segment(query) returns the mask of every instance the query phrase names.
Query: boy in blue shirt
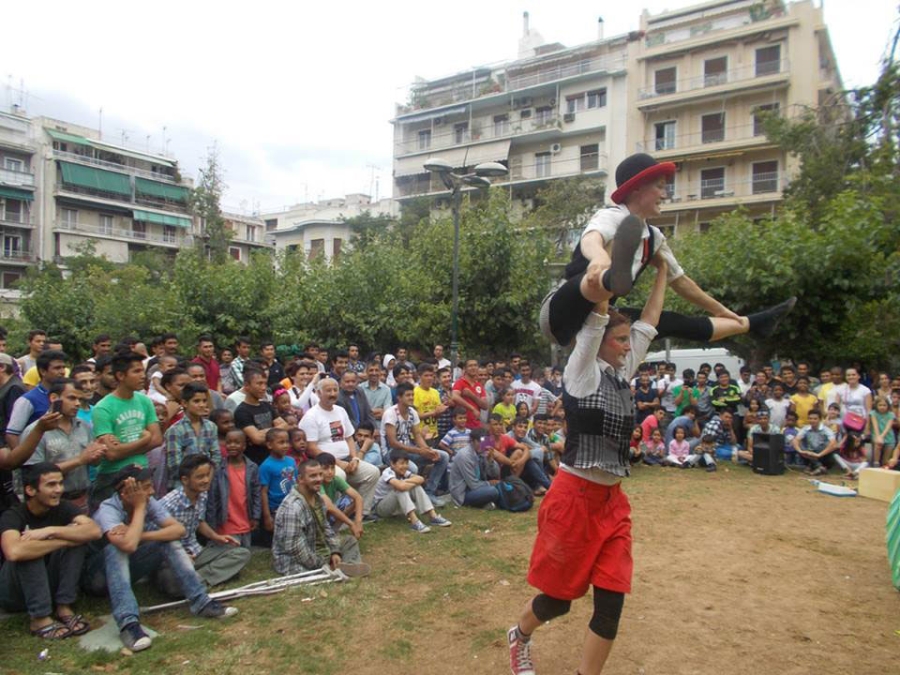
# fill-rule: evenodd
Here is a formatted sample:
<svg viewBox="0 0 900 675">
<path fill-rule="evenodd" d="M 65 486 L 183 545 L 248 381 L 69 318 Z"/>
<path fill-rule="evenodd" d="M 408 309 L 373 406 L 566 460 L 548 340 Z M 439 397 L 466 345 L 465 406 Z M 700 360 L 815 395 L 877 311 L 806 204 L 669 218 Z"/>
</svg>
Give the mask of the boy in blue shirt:
<svg viewBox="0 0 900 675">
<path fill-rule="evenodd" d="M 290 449 L 289 433 L 286 429 L 272 427 L 266 433 L 265 440 L 269 455 L 263 462 L 259 469 L 259 478 L 261 489 L 263 539 L 271 546 L 271 538 L 274 527 L 274 516 L 286 495 L 290 492 L 296 481 L 297 475 L 296 463 L 294 459 L 287 456 Z"/>
</svg>

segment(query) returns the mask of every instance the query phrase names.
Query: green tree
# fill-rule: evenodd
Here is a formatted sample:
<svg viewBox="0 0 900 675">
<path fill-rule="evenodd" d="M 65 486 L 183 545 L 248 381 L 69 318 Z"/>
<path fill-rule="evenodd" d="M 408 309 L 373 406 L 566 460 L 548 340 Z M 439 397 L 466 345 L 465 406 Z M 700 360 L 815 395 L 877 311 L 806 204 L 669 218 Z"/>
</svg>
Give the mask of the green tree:
<svg viewBox="0 0 900 675">
<path fill-rule="evenodd" d="M 205 167 L 199 170 L 199 180 L 191 195 L 190 203 L 192 212 L 202 220 L 202 235 L 197 240 L 197 247 L 204 252 L 210 260 L 222 264 L 229 258 L 228 247 L 233 235 L 232 231 L 227 227 L 221 211 L 221 199 L 225 189 L 224 172 L 220 164 L 217 145 L 213 145 L 208 152 Z"/>
</svg>

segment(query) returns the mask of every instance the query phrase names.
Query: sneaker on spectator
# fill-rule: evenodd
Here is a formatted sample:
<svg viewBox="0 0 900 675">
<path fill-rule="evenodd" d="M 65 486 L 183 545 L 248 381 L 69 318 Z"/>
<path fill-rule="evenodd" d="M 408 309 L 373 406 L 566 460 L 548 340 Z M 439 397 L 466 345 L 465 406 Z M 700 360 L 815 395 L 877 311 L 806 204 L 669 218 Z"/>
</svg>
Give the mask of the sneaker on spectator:
<svg viewBox="0 0 900 675">
<path fill-rule="evenodd" d="M 531 644 L 531 640 L 519 640 L 516 625 L 508 630 L 508 640 L 510 660 L 510 667 L 513 675 L 535 675 L 534 665 L 530 656 Z"/>
<path fill-rule="evenodd" d="M 230 606 L 225 606 L 215 600 L 210 600 L 201 610 L 198 615 L 203 618 L 226 618 L 234 616 L 239 612 L 238 608 Z"/>
<path fill-rule="evenodd" d="M 152 644 L 152 640 L 146 633 L 138 622 L 132 622 L 123 627 L 120 631 L 120 639 L 125 647 L 133 652 L 141 651 L 149 648 Z"/>
<path fill-rule="evenodd" d="M 452 525 L 451 521 L 450 521 L 443 517 L 439 515 L 435 515 L 430 521 L 430 525 L 441 527 L 448 527 Z"/>
<path fill-rule="evenodd" d="M 429 498 L 435 508 L 442 508 L 450 503 L 451 499 L 450 495 L 429 495 Z"/>
<path fill-rule="evenodd" d="M 491 511 L 496 509 L 496 504 L 493 502 L 489 502 L 482 507 L 481 506 L 482 509 L 487 511 Z"/>
<path fill-rule="evenodd" d="M 417 521 L 410 524 L 410 528 L 414 531 L 421 534 L 427 533 L 431 531 L 431 528 L 427 526 L 421 521 Z"/>
<path fill-rule="evenodd" d="M 365 563 L 345 563 L 341 562 L 338 567 L 346 576 L 352 578 L 368 576 L 371 572 L 371 566 Z"/>
<path fill-rule="evenodd" d="M 711 464 L 707 465 L 706 470 L 708 472 L 713 472 L 717 471 L 717 465 L 715 464 Z"/>
</svg>

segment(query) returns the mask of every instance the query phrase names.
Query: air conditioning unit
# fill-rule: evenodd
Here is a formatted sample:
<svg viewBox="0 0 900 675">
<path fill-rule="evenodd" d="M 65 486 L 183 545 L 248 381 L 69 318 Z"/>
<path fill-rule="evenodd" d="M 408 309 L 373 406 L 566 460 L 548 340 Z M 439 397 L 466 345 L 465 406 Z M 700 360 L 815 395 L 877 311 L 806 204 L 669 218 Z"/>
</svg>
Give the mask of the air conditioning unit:
<svg viewBox="0 0 900 675">
<path fill-rule="evenodd" d="M 566 123 L 571 123 L 575 121 L 575 113 L 565 113 L 563 117 L 563 121 Z"/>
<path fill-rule="evenodd" d="M 528 109 L 521 110 L 520 115 L 520 119 L 526 119 L 531 118 L 532 114 L 532 110 L 530 108 Z"/>
<path fill-rule="evenodd" d="M 561 152 L 563 146 L 559 143 L 553 143 L 550 148 L 550 149 L 553 154 L 557 154 Z"/>
<path fill-rule="evenodd" d="M 530 107 L 532 103 L 532 99 L 529 97 L 521 97 L 523 98 L 513 99 L 513 106 L 515 109 L 527 107 Z"/>
<path fill-rule="evenodd" d="M 549 106 L 551 107 L 555 107 L 557 102 L 555 98 L 551 98 L 549 101 Z"/>
<path fill-rule="evenodd" d="M 436 117 L 434 120 L 434 126 L 438 126 L 443 125 L 444 121 L 443 117 Z"/>
</svg>

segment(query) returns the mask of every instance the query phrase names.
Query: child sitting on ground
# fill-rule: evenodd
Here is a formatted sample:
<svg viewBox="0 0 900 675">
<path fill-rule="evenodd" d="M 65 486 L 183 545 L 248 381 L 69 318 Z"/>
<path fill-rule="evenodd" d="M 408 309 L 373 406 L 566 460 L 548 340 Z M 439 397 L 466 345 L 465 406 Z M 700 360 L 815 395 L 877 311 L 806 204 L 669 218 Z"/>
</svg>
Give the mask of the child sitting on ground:
<svg viewBox="0 0 900 675">
<path fill-rule="evenodd" d="M 657 427 L 650 432 L 650 438 L 646 440 L 642 440 L 640 446 L 644 463 L 657 465 L 663 463 L 667 455 L 667 453 L 661 430 Z M 652 413 L 649 417 L 654 417 Z"/>
<path fill-rule="evenodd" d="M 839 452 L 835 458 L 837 462 L 845 472 L 846 478 L 857 480 L 860 471 L 868 467 L 867 454 L 863 442 L 863 438 L 861 434 L 854 432 L 847 434 L 840 446 Z"/>
<path fill-rule="evenodd" d="M 669 444 L 667 456 L 664 463 L 669 466 L 674 466 L 682 468 L 689 468 L 690 464 L 687 461 L 690 454 L 690 445 L 686 438 L 686 430 L 682 427 L 676 427 L 673 438 Z"/>
<path fill-rule="evenodd" d="M 629 445 L 630 461 L 633 464 L 639 462 L 643 459 L 642 442 L 643 432 L 641 426 L 636 426 L 632 432 Z M 646 462 L 649 464 L 652 462 Z"/>
<path fill-rule="evenodd" d="M 290 449 L 289 435 L 286 429 L 273 427 L 267 430 L 265 440 L 269 454 L 260 467 L 261 500 L 262 520 L 263 526 L 260 540 L 260 544 L 271 548 L 271 539 L 274 526 L 274 519 L 278 508 L 285 497 L 289 494 L 297 479 L 297 467 L 295 461 L 287 455 Z"/>
<path fill-rule="evenodd" d="M 453 410 L 453 427 L 439 440 L 439 448 L 447 452 L 452 457 L 470 445 L 470 431 L 466 426 L 467 416 L 466 409 L 462 407 L 458 407 Z"/>
<path fill-rule="evenodd" d="M 688 457 L 687 462 L 690 466 L 696 466 L 701 465 L 705 466 L 708 472 L 713 472 L 717 470 L 716 460 L 715 462 L 716 452 L 715 437 L 711 435 L 706 435 L 701 438 L 700 444 L 695 448 L 695 452 Z"/>
<path fill-rule="evenodd" d="M 374 510 L 380 518 L 387 518 L 399 515 L 405 516 L 409 522 L 410 528 L 415 532 L 423 534 L 431 531 L 430 527 L 426 525 L 418 518 L 417 511 L 429 517 L 431 525 L 448 528 L 452 523 L 435 512 L 433 505 L 423 487 L 425 480 L 422 476 L 412 474 L 409 470 L 409 459 L 405 452 L 394 450 L 390 456 L 390 466 L 383 471 L 375 490 L 374 501 Z"/>
<path fill-rule="evenodd" d="M 833 403 L 828 406 L 826 413 L 826 417 L 822 424 L 827 427 L 833 432 L 838 443 L 842 443 L 844 439 L 844 430 L 842 422 L 840 418 L 840 404 L 836 403 Z"/>
<path fill-rule="evenodd" d="M 362 496 L 341 477 L 335 474 L 336 461 L 334 456 L 326 452 L 321 452 L 316 458 L 323 470 L 323 482 L 320 490 L 323 495 L 327 496 L 334 508 L 328 508 L 328 516 L 332 526 L 338 521 L 346 524 L 357 539 L 361 536 L 363 528 L 363 515 L 364 505 Z M 343 514 L 347 518 L 341 518 L 339 514 Z"/>
<path fill-rule="evenodd" d="M 518 417 L 514 420 L 512 430 L 508 435 L 523 451 L 518 464 L 513 460 L 514 467 L 512 473 L 520 477 L 534 492 L 535 496 L 544 495 L 552 483 L 543 468 L 544 448 L 528 440 L 529 426 L 528 418 Z"/>
<path fill-rule="evenodd" d="M 210 487 L 205 520 L 208 525 L 221 535 L 229 535 L 237 539 L 243 548 L 250 548 L 252 532 L 257 529 L 261 515 L 261 491 L 259 477 L 259 470 L 256 464 L 244 456 L 246 448 L 246 436 L 242 430 L 232 429 L 225 436 L 224 442 L 226 454 L 224 463 L 216 470 Z"/>
</svg>

